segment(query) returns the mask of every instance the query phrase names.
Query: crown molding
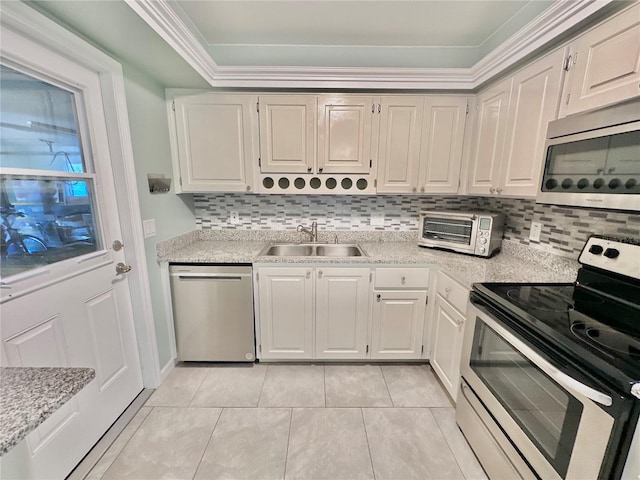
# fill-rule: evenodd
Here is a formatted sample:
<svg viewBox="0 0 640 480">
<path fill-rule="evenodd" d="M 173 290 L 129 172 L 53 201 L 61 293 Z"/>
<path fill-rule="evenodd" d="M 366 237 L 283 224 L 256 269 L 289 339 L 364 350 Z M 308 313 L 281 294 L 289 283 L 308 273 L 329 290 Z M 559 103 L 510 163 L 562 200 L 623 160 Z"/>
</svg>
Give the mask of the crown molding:
<svg viewBox="0 0 640 480">
<path fill-rule="evenodd" d="M 584 0 L 574 1 L 558 0 L 548 9 L 470 68 L 406 68 L 288 67 L 218 66 L 201 42 L 165 0 L 125 0 L 127 4 L 213 87 L 263 89 L 268 88 L 379 89 L 420 89 L 473 90 L 490 80 L 606 6 L 615 0 Z"/>
</svg>

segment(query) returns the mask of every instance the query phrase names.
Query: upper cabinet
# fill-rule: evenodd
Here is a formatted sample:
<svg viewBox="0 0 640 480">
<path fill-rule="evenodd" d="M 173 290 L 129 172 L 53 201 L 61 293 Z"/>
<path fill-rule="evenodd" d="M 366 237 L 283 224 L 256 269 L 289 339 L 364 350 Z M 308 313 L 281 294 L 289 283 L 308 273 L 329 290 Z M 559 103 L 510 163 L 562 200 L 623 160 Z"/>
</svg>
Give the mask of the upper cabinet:
<svg viewBox="0 0 640 480">
<path fill-rule="evenodd" d="M 174 98 L 174 114 L 170 121 L 175 121 L 174 156 L 177 160 L 174 170 L 178 177 L 176 188 L 177 193 L 186 192 L 225 191 L 252 191 L 253 185 L 254 132 L 255 128 L 253 122 L 257 97 L 246 95 L 236 95 L 205 93 Z"/>
<path fill-rule="evenodd" d="M 469 106 L 469 99 L 465 97 L 445 96 L 425 97 L 423 114 L 419 168 L 419 192 L 424 193 L 458 193 L 466 118 Z"/>
<path fill-rule="evenodd" d="M 270 96 L 259 96 L 260 165 L 260 172 L 265 173 L 314 173 L 316 162 L 316 96 L 290 95 Z"/>
<path fill-rule="evenodd" d="M 371 144 L 372 140 L 372 129 L 376 105 L 373 98 L 369 96 L 319 96 L 318 101 L 318 173 L 348 174 L 353 173 L 368 173 L 372 166 Z"/>
<path fill-rule="evenodd" d="M 562 48 L 529 65 L 478 95 L 476 124 L 473 133 L 468 192 L 472 194 L 492 194 L 525 197 L 535 197 L 538 189 L 547 126 L 549 121 L 556 119 L 562 86 L 565 52 Z"/>
<path fill-rule="evenodd" d="M 420 152 L 420 146 L 424 97 L 418 96 L 399 96 L 395 97 L 382 97 L 380 104 L 380 130 L 378 148 L 378 178 L 377 191 L 384 193 L 415 193 L 417 189 Z"/>
<path fill-rule="evenodd" d="M 561 108 L 561 116 L 567 115 L 613 103 L 640 95 L 640 3 L 632 6 L 576 39 L 570 46 L 571 50 L 568 64 L 569 74 Z"/>
</svg>

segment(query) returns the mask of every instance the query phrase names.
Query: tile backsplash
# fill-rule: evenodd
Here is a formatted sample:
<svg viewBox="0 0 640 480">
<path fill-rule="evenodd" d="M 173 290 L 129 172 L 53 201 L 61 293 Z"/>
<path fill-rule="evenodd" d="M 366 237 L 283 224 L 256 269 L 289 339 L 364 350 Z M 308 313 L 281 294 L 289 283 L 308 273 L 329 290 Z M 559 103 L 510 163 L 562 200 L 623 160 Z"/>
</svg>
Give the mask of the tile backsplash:
<svg viewBox="0 0 640 480">
<path fill-rule="evenodd" d="M 586 239 L 591 233 L 640 238 L 640 214 L 536 204 L 534 200 L 523 199 L 455 196 L 352 196 L 213 194 L 194 194 L 196 222 L 199 229 L 284 230 L 295 229 L 298 224 L 309 225 L 313 221 L 317 221 L 319 230 L 355 230 L 418 231 L 419 211 L 428 209 L 474 210 L 503 212 L 508 216 L 505 237 L 547 252 L 576 259 Z M 541 242 L 530 242 L 529 235 L 531 220 L 542 223 Z M 384 213 L 384 226 L 372 226 L 369 221 L 372 213 Z M 237 212 L 239 216 L 238 224 L 230 224 L 229 217 L 231 212 Z"/>
</svg>

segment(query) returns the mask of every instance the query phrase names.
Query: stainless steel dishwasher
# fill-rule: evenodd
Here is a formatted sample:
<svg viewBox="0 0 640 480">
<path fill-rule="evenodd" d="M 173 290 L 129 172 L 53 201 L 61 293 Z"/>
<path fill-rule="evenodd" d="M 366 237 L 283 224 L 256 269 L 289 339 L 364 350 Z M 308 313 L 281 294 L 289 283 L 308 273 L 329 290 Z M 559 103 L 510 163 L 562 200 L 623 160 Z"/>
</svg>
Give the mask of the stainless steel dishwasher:
<svg viewBox="0 0 640 480">
<path fill-rule="evenodd" d="M 182 361 L 215 361 L 246 362 L 255 360 L 255 345 L 252 270 L 252 266 L 215 266 L 174 264 L 169 267 L 171 285 L 178 359 Z"/>
</svg>

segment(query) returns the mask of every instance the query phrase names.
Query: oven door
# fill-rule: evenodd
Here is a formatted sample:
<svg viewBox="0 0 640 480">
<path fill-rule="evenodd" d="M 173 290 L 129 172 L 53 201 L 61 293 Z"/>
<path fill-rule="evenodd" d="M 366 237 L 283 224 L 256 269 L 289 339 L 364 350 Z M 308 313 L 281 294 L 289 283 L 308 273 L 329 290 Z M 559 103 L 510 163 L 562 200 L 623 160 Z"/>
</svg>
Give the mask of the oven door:
<svg viewBox="0 0 640 480">
<path fill-rule="evenodd" d="M 500 322 L 483 306 L 471 303 L 469 307 L 461 368 L 462 376 L 486 409 L 521 455 L 541 479 L 573 479 L 598 478 L 615 419 L 603 408 L 612 404 L 612 397 L 562 372 L 563 365 L 552 363 L 549 358 L 522 340 Z"/>
<path fill-rule="evenodd" d="M 421 217 L 421 231 L 419 244 L 426 246 L 450 249 L 460 252 L 474 254 L 475 248 L 477 233 L 477 216 L 470 214 L 448 212 L 444 213 L 432 212 L 424 212 Z"/>
</svg>

